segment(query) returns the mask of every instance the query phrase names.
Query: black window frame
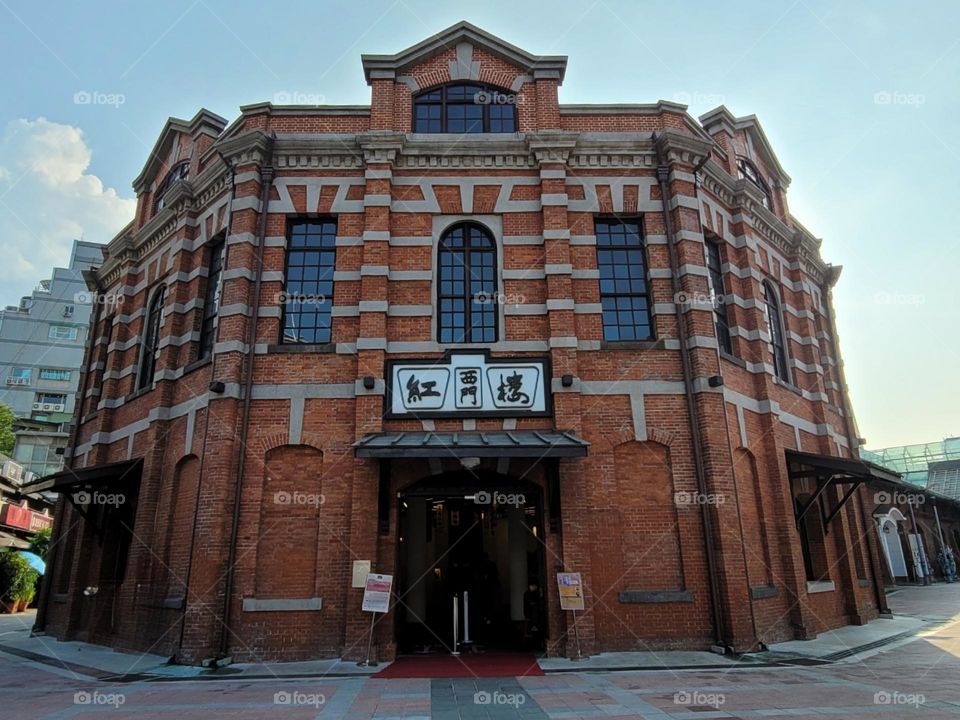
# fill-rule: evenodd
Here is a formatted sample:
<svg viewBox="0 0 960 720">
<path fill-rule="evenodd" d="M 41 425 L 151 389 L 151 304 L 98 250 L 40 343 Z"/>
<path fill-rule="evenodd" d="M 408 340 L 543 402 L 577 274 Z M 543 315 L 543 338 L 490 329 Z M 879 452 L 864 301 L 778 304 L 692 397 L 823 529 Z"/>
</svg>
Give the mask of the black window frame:
<svg viewBox="0 0 960 720">
<path fill-rule="evenodd" d="M 332 343 L 332 309 L 335 290 L 337 219 L 334 215 L 314 218 L 297 218 L 288 220 L 287 226 L 284 277 L 284 289 L 281 299 L 281 315 L 279 343 L 283 345 L 327 345 Z M 313 316 L 313 322 L 310 328 L 313 336 L 308 340 L 288 334 L 288 322 L 294 317 L 301 320 L 307 316 Z M 309 228 L 316 225 L 320 228 L 316 233 L 306 230 L 302 233 L 303 244 L 296 242 L 300 235 L 297 228 Z M 317 269 L 316 278 L 304 279 L 307 269 Z M 319 239 L 319 245 L 307 245 L 308 239 L 315 234 Z M 309 253 L 318 253 L 316 264 L 310 264 Z M 317 322 L 320 317 L 326 317 L 326 326 Z M 331 255 L 329 263 L 321 262 L 327 254 Z M 298 259 L 302 253 L 303 257 L 301 262 L 292 263 L 291 260 Z M 298 334 L 304 332 L 304 326 L 300 324 Z M 318 340 L 318 330 L 325 331 Z M 321 306 L 324 310 L 317 310 L 315 306 Z M 310 283 L 305 290 L 304 283 Z M 302 277 L 294 278 L 298 273 Z"/>
<path fill-rule="evenodd" d="M 643 217 L 627 218 L 599 216 L 594 218 L 594 229 L 596 240 L 596 258 L 599 278 L 598 282 L 602 315 L 603 336 L 605 342 L 644 342 L 656 340 L 656 335 L 653 318 L 648 256 L 644 238 Z M 622 233 L 611 233 L 610 228 L 623 227 L 623 243 L 615 243 L 613 239 Z M 629 270 L 637 265 L 637 256 L 641 267 L 640 278 L 632 275 Z M 635 306 L 635 299 L 642 299 L 645 304 L 645 310 L 638 310 Z M 617 277 L 617 267 L 625 267 L 628 271 L 625 277 Z M 636 323 L 637 312 L 642 312 L 646 318 L 646 323 Z M 633 323 L 623 322 L 621 313 L 630 313 Z M 637 329 L 646 326 L 646 336 L 638 337 Z M 627 281 L 627 290 L 618 289 L 618 282 Z M 630 328 L 630 337 L 623 337 L 625 328 Z M 642 282 L 641 290 L 634 289 L 635 282 Z M 608 266 L 612 271 L 609 277 L 605 277 L 605 270 Z M 603 259 L 607 252 L 611 253 L 609 262 Z M 607 226 L 607 232 L 601 233 L 601 225 Z M 628 253 L 620 259 L 614 253 Z M 612 301 L 613 307 L 607 307 L 605 300 Z M 639 253 L 632 261 L 629 253 Z M 611 312 L 615 321 L 611 323 Z M 629 242 L 635 236 L 636 242 Z"/>
<path fill-rule="evenodd" d="M 482 83 L 466 82 L 455 82 L 427 89 L 414 96 L 412 104 L 412 129 L 413 133 L 434 134 L 472 134 L 483 133 L 506 134 L 519 132 L 519 117 L 516 93 Z M 450 130 L 451 120 L 449 108 L 456 107 L 477 107 L 481 108 L 479 130 Z M 439 121 L 439 129 L 424 128 L 418 125 L 418 111 L 420 107 L 439 107 L 439 118 L 423 118 L 428 123 Z M 465 90 L 462 97 L 452 92 L 459 89 L 473 89 L 472 94 Z M 482 93 L 488 98 L 488 102 L 477 102 L 477 96 Z M 503 129 L 503 125 L 509 119 L 512 124 L 512 129 Z M 503 111 L 504 107 L 510 109 L 512 117 L 508 118 Z M 492 109 L 498 109 L 497 114 L 501 117 L 493 117 Z M 496 123 L 501 123 L 498 129 L 493 129 Z M 504 97 L 504 101 L 495 101 Z"/>
<path fill-rule="evenodd" d="M 216 331 L 216 320 L 219 309 L 222 289 L 222 278 L 226 263 L 226 240 L 225 233 L 221 233 L 211 241 L 208 250 L 208 260 L 207 264 L 208 272 L 204 289 L 204 301 L 201 313 L 200 335 L 198 345 L 198 360 L 212 357 Z"/>
<path fill-rule="evenodd" d="M 765 280 L 763 284 L 764 292 L 764 306 L 766 311 L 768 328 L 770 336 L 770 348 L 773 355 L 774 375 L 784 383 L 793 384 L 790 374 L 789 357 L 786 344 L 786 334 L 782 311 L 782 305 L 778 291 L 771 282 Z"/>
<path fill-rule="evenodd" d="M 726 291 L 722 268 L 723 260 L 721 245 L 719 239 L 709 238 L 705 240 L 705 249 L 709 282 L 710 282 L 712 295 L 711 300 L 713 305 L 715 330 L 719 347 L 723 352 L 732 355 L 733 351 Z"/>
<path fill-rule="evenodd" d="M 754 163 L 744 157 L 738 156 L 736 161 L 739 177 L 745 179 L 759 189 L 760 189 L 764 197 L 763 205 L 769 210 L 773 211 L 773 199 L 770 186 L 764 178 Z"/>
<path fill-rule="evenodd" d="M 159 356 L 159 337 L 162 324 L 163 308 L 165 300 L 166 286 L 161 283 L 154 293 L 148 305 L 148 309 L 141 338 L 141 353 L 136 386 L 137 392 L 152 386 L 157 360 Z"/>
<path fill-rule="evenodd" d="M 171 186 L 178 181 L 189 177 L 189 160 L 183 160 L 173 165 L 166 175 L 161 183 L 157 187 L 154 193 L 153 211 L 152 215 L 156 215 L 164 206 L 164 196 Z"/>
<path fill-rule="evenodd" d="M 496 239 L 490 229 L 479 223 L 471 221 L 461 221 L 453 224 L 445 229 L 438 244 L 436 264 L 436 299 L 437 305 L 436 334 L 437 342 L 444 344 L 479 344 L 496 343 L 500 340 L 499 286 L 499 265 Z M 456 274 L 445 276 L 445 268 L 455 269 L 458 265 L 463 268 L 463 278 L 458 280 Z M 482 254 L 479 278 L 474 273 L 474 254 Z M 462 246 L 458 247 L 452 244 L 458 231 L 463 233 Z M 474 317 L 478 311 L 482 317 L 479 325 L 474 325 Z M 463 316 L 462 328 L 454 322 L 458 314 Z M 482 238 L 486 244 L 473 245 L 476 237 Z M 463 283 L 462 292 L 455 292 L 457 282 Z M 450 317 L 455 324 L 445 326 L 445 320 Z M 456 310 L 457 302 L 462 303 L 462 310 Z M 484 269 L 489 269 L 488 278 L 484 278 Z M 480 331 L 479 337 L 474 335 L 474 331 Z"/>
</svg>

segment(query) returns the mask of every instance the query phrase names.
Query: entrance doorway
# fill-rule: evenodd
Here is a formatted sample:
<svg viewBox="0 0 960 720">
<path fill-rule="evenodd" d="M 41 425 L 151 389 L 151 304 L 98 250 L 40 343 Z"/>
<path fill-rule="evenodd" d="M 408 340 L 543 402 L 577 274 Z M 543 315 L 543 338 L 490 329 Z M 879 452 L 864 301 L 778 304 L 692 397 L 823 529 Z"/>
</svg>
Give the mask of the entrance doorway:
<svg viewBox="0 0 960 720">
<path fill-rule="evenodd" d="M 399 497 L 398 588 L 400 601 L 396 607 L 398 648 L 403 653 L 449 652 L 454 650 L 454 607 L 456 602 L 458 652 L 497 650 L 543 650 L 546 632 L 542 491 L 536 485 L 491 473 L 469 473 L 465 471 L 431 477 L 402 492 Z"/>
</svg>

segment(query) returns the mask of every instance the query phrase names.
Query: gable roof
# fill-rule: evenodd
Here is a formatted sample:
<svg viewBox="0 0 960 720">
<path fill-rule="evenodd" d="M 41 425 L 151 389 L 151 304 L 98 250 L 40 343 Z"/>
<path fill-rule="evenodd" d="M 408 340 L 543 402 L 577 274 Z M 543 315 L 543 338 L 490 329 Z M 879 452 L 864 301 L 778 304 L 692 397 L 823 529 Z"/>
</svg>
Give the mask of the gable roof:
<svg viewBox="0 0 960 720">
<path fill-rule="evenodd" d="M 718 126 L 725 126 L 732 135 L 734 131 L 742 130 L 747 132 L 763 154 L 770 168 L 775 171 L 782 186 L 786 187 L 791 183 L 791 178 L 782 167 L 756 115 L 749 115 L 741 117 L 734 116 L 723 104 L 722 105 L 702 115 L 699 119 L 705 130 L 710 134 Z"/>
<path fill-rule="evenodd" d="M 467 43 L 484 50 L 518 67 L 531 72 L 534 77 L 555 77 L 562 82 L 567 64 L 567 56 L 561 55 L 544 56 L 531 54 L 465 21 L 461 21 L 438 33 L 398 53 L 391 55 L 381 55 L 365 54 L 361 55 L 365 77 L 368 83 L 373 79 L 394 78 L 398 74 L 462 43 Z"/>
<path fill-rule="evenodd" d="M 133 182 L 133 187 L 138 194 L 143 191 L 156 174 L 165 159 L 165 148 L 175 133 L 189 134 L 192 138 L 202 134 L 207 134 L 214 138 L 218 137 L 228 123 L 226 119 L 202 107 L 190 121 L 172 117 L 168 118 L 155 143 L 141 172 Z"/>
</svg>

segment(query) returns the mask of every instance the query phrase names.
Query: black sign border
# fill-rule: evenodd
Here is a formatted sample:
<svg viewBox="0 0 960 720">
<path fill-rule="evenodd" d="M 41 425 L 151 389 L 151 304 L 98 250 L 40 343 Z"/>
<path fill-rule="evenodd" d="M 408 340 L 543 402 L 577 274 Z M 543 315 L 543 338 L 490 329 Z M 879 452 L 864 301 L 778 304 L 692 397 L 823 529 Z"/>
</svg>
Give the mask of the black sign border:
<svg viewBox="0 0 960 720">
<path fill-rule="evenodd" d="M 532 418 L 553 417 L 552 369 L 549 355 L 493 357 L 490 350 L 486 348 L 470 349 L 449 349 L 439 357 L 392 358 L 386 361 L 385 368 L 384 419 L 393 420 L 416 419 L 510 418 Z M 449 367 L 454 357 L 466 355 L 483 355 L 486 365 L 508 365 L 520 363 L 542 363 L 544 379 L 544 411 L 512 410 L 470 410 L 448 411 L 440 410 L 410 411 L 400 414 L 392 412 L 392 391 L 394 370 L 394 366 L 415 364 L 428 365 L 441 365 Z"/>
</svg>

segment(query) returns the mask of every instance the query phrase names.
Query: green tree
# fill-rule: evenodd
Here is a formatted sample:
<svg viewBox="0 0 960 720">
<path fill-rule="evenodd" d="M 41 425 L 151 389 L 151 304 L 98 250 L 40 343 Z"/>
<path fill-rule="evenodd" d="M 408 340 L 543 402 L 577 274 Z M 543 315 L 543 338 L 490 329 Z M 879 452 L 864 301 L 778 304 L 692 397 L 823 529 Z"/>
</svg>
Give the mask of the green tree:
<svg viewBox="0 0 960 720">
<path fill-rule="evenodd" d="M 13 451 L 15 437 L 13 431 L 13 424 L 15 417 L 13 411 L 6 405 L 0 402 L 0 453 L 10 456 Z"/>
<path fill-rule="evenodd" d="M 52 532 L 52 528 L 44 528 L 39 530 L 29 538 L 30 546 L 30 551 L 42 558 L 45 559 L 50 547 Z"/>
</svg>

